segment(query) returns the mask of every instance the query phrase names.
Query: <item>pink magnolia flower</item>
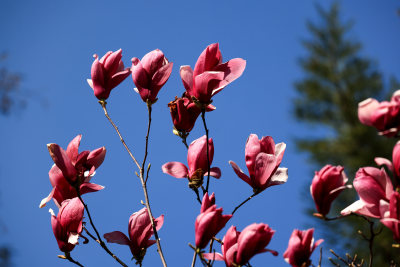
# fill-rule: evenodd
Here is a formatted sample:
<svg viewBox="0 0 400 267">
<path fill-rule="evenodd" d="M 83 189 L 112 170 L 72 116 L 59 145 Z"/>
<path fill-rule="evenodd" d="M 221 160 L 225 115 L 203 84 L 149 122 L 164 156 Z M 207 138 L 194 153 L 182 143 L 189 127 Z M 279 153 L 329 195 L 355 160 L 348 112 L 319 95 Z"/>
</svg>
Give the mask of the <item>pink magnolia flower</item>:
<svg viewBox="0 0 400 267">
<path fill-rule="evenodd" d="M 187 93 L 191 97 L 193 97 L 200 103 L 207 106 L 212 102 L 211 98 L 229 84 L 241 76 L 246 66 L 246 61 L 240 58 L 236 58 L 222 64 L 222 57 L 218 42 L 210 45 L 202 52 L 197 61 L 193 72 L 190 66 L 181 66 L 180 71 L 180 75 Z"/>
<path fill-rule="evenodd" d="M 76 198 L 65 200 L 62 204 L 56 217 L 52 209 L 48 210 L 51 214 L 51 223 L 54 235 L 57 241 L 60 250 L 64 252 L 68 252 L 72 251 L 76 244 L 78 244 L 78 238 L 82 231 L 82 223 L 84 211 L 84 207 L 80 200 L 76 197 Z"/>
<path fill-rule="evenodd" d="M 385 158 L 379 157 L 375 157 L 375 162 L 380 166 L 384 165 L 393 173 L 395 180 L 399 185 L 400 181 L 400 141 L 398 141 L 395 145 L 393 149 L 392 156 L 392 161 L 389 160 Z"/>
<path fill-rule="evenodd" d="M 47 202 L 53 198 L 58 207 L 65 200 L 77 197 L 77 193 L 74 187 L 78 187 L 81 195 L 86 193 L 98 191 L 105 187 L 90 182 L 91 178 L 95 174 L 95 170 L 101 165 L 104 160 L 106 152 L 105 147 L 98 148 L 92 151 L 86 151 L 78 152 L 79 147 L 82 135 L 77 135 L 69 144 L 66 151 L 56 144 L 48 144 L 48 148 L 50 155 L 55 163 L 50 170 L 49 173 L 50 182 L 53 188 L 49 195 L 41 201 L 39 207 L 41 208 L 45 206 Z"/>
<path fill-rule="evenodd" d="M 250 174 L 247 176 L 238 166 L 235 162 L 229 160 L 229 163 L 239 178 L 240 178 L 251 186 L 254 190 L 254 192 L 260 192 L 271 186 L 286 183 L 288 176 L 287 168 L 278 168 L 282 160 L 286 146 L 283 142 L 275 145 L 273 138 L 269 136 L 264 137 L 259 141 L 257 134 L 251 134 L 247 140 L 245 150 L 245 155 L 246 165 Z"/>
<path fill-rule="evenodd" d="M 197 119 L 201 112 L 201 111 L 191 99 L 185 95 L 180 98 L 175 97 L 175 100 L 168 103 L 168 107 L 169 107 L 173 123 L 176 130 L 183 133 L 187 133 L 191 131 L 194 126 Z"/>
<path fill-rule="evenodd" d="M 290 236 L 288 247 L 283 256 L 285 260 L 289 264 L 294 267 L 306 267 L 311 265 L 310 257 L 315 248 L 323 242 L 323 239 L 320 239 L 314 243 L 313 233 L 315 229 L 311 228 L 303 231 L 295 229 L 292 233 L 291 238 Z"/>
<path fill-rule="evenodd" d="M 87 81 L 89 85 L 94 91 L 95 96 L 100 100 L 104 100 L 108 98 L 112 89 L 119 85 L 123 80 L 129 76 L 131 72 L 129 68 L 124 69 L 124 65 L 121 59 L 122 57 L 122 50 L 120 49 L 114 52 L 111 51 L 107 52 L 99 61 L 97 54 L 94 55 L 95 60 L 94 61 L 91 68 L 91 78 L 93 79 L 88 79 Z"/>
<path fill-rule="evenodd" d="M 353 185 L 358 194 L 360 199 L 341 211 L 341 215 L 347 215 L 351 213 L 355 213 L 371 217 L 378 218 L 381 216 L 379 208 L 381 200 L 389 201 L 393 193 L 393 187 L 390 179 L 383 168 L 379 169 L 371 167 L 365 167 L 359 169 L 353 182 Z"/>
<path fill-rule="evenodd" d="M 359 103 L 358 111 L 358 115 L 360 122 L 366 125 L 375 127 L 379 132 L 380 135 L 384 135 L 390 137 L 395 136 L 399 132 L 400 128 L 400 89 L 394 93 L 390 102 L 386 101 L 380 102 L 372 98 L 369 98 Z"/>
<path fill-rule="evenodd" d="M 393 238 L 396 242 L 400 242 L 400 193 L 398 192 L 394 192 L 390 198 L 390 202 L 383 200 L 380 201 L 381 222 L 393 232 Z"/>
<path fill-rule="evenodd" d="M 278 252 L 265 248 L 269 243 L 275 231 L 271 229 L 268 225 L 263 223 L 257 224 L 255 223 L 248 226 L 241 232 L 237 231 L 235 226 L 230 227 L 223 239 L 222 254 L 218 253 L 206 253 L 202 254 L 204 258 L 212 260 L 225 261 L 226 267 L 244 266 L 254 255 L 265 252 L 271 252 L 274 256 L 278 256 Z"/>
<path fill-rule="evenodd" d="M 135 258 L 139 264 L 143 259 L 145 255 L 147 248 L 151 246 L 156 243 L 156 240 L 150 240 L 151 236 L 154 234 L 149 215 L 146 208 L 143 208 L 139 211 L 134 213 L 130 216 L 128 228 L 129 238 L 123 233 L 119 231 L 116 231 L 104 234 L 104 238 L 110 243 L 116 243 L 122 245 L 128 245 L 134 258 Z M 155 219 L 154 220 L 157 232 L 162 226 L 164 221 L 164 215 L 162 215 Z"/>
<path fill-rule="evenodd" d="M 137 58 L 132 58 L 132 75 L 133 81 L 136 86 L 135 90 L 139 93 L 143 101 L 153 103 L 157 100 L 157 95 L 159 91 L 169 78 L 173 67 L 173 63 L 168 61 L 164 55 L 161 50 L 157 49 L 148 53 L 143 57 L 141 61 Z"/>
<path fill-rule="evenodd" d="M 226 224 L 233 215 L 222 215 L 223 209 L 219 208 L 215 205 L 215 198 L 213 193 L 211 197 L 208 196 L 208 193 L 206 193 L 203 198 L 200 214 L 197 217 L 195 223 L 195 241 L 196 247 L 202 249 L 206 247 L 211 238 L 217 234 Z"/>
<path fill-rule="evenodd" d="M 329 213 L 330 208 L 332 203 L 345 188 L 351 187 L 351 185 L 345 185 L 348 180 L 344 172 L 344 168 L 341 166 L 337 166 L 325 165 L 319 172 L 315 172 L 315 175 L 313 179 L 310 187 L 311 195 L 315 203 L 318 212 L 324 216 Z"/>
<path fill-rule="evenodd" d="M 201 186 L 203 182 L 204 175 L 207 175 L 208 166 L 207 155 L 206 138 L 206 134 L 191 143 L 188 149 L 187 158 L 189 169 L 182 163 L 178 162 L 169 162 L 163 165 L 162 168 L 163 172 L 172 176 L 176 178 L 189 178 L 189 186 L 193 188 L 197 188 Z M 213 159 L 214 151 L 213 141 L 210 137 L 208 141 L 209 151 L 209 160 L 211 165 Z M 221 175 L 221 170 L 217 167 L 211 167 L 210 170 L 210 175 L 218 179 Z"/>
</svg>

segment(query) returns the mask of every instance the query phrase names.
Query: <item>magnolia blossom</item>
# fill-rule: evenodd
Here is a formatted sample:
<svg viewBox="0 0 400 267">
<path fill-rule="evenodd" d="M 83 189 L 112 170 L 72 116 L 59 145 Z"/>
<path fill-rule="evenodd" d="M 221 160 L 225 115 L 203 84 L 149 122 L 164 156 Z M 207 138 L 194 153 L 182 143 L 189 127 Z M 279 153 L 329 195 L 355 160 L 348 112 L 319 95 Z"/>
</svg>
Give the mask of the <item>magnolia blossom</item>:
<svg viewBox="0 0 400 267">
<path fill-rule="evenodd" d="M 106 151 L 105 147 L 98 148 L 94 150 L 78 152 L 79 147 L 82 136 L 78 135 L 70 142 L 66 150 L 66 151 L 58 145 L 53 143 L 47 145 L 50 155 L 55 163 L 50 170 L 49 173 L 50 182 L 53 188 L 49 195 L 41 201 L 39 207 L 41 208 L 45 206 L 47 202 L 53 198 L 58 207 L 65 200 L 77 197 L 76 186 L 79 190 L 81 195 L 86 193 L 98 191 L 105 187 L 96 184 L 90 183 L 90 181 L 96 170 L 102 163 L 105 157 Z"/>
<path fill-rule="evenodd" d="M 271 229 L 268 225 L 263 223 L 257 224 L 255 223 L 248 226 L 241 232 L 237 231 L 235 226 L 231 226 L 228 230 L 223 239 L 223 244 L 221 248 L 223 254 L 217 253 L 204 253 L 202 257 L 212 260 L 225 261 L 226 266 L 229 267 L 244 266 L 254 255 L 265 252 L 271 252 L 274 256 L 278 256 L 278 252 L 265 248 L 269 243 L 275 231 Z"/>
<path fill-rule="evenodd" d="M 78 244 L 78 240 L 79 236 L 82 231 L 82 223 L 84 211 L 84 206 L 78 197 L 74 197 L 76 198 L 66 200 L 62 202 L 61 206 L 56 217 L 52 209 L 48 210 L 51 214 L 51 223 L 54 235 L 57 241 L 60 250 L 64 252 L 68 252 L 72 251 L 76 244 Z"/>
<path fill-rule="evenodd" d="M 394 192 L 390 198 L 389 202 L 382 200 L 380 202 L 381 222 L 393 232 L 393 238 L 396 242 L 400 242 L 400 193 L 398 192 Z"/>
<path fill-rule="evenodd" d="M 379 102 L 373 98 L 369 98 L 359 103 L 358 110 L 358 115 L 360 122 L 366 125 L 375 127 L 379 132 L 379 134 L 384 135 L 390 137 L 395 136 L 399 132 L 400 128 L 400 89 L 393 94 L 390 102 L 388 101 Z"/>
<path fill-rule="evenodd" d="M 206 193 L 203 198 L 202 202 L 201 211 L 197 217 L 195 223 L 195 241 L 196 247 L 202 249 L 206 247 L 211 238 L 217 234 L 226 224 L 230 219 L 233 215 L 222 215 L 223 209 L 219 208 L 215 205 L 215 198 L 213 193 L 211 197 L 208 196 L 208 193 Z"/>
<path fill-rule="evenodd" d="M 312 181 L 310 188 L 311 195 L 315 203 L 318 212 L 324 216 L 329 213 L 330 208 L 332 203 L 345 188 L 351 187 L 351 185 L 346 186 L 348 179 L 345 174 L 343 166 L 337 166 L 325 165 L 319 172 L 315 172 L 315 175 Z"/>
<path fill-rule="evenodd" d="M 123 233 L 119 231 L 116 231 L 104 234 L 104 238 L 110 243 L 116 243 L 122 245 L 128 245 L 134 258 L 135 258 L 139 264 L 143 259 L 145 255 L 147 248 L 156 243 L 156 240 L 150 240 L 151 236 L 154 234 L 149 215 L 146 208 L 143 208 L 139 211 L 134 213 L 130 216 L 128 228 L 128 232 L 129 238 Z M 162 227 L 164 220 L 164 215 L 160 215 L 157 219 L 154 219 L 155 226 L 157 231 Z"/>
<path fill-rule="evenodd" d="M 121 59 L 122 57 L 122 50 L 120 49 L 114 52 L 110 51 L 105 54 L 99 61 L 98 55 L 94 55 L 95 60 L 94 61 L 91 68 L 91 79 L 87 79 L 88 84 L 94 91 L 95 96 L 100 100 L 104 100 L 108 98 L 112 89 L 119 85 L 123 80 L 129 76 L 131 72 L 129 68 L 124 69 L 124 65 Z"/>
<path fill-rule="evenodd" d="M 188 96 L 192 97 L 201 104 L 205 106 L 209 105 L 213 101 L 210 99 L 227 85 L 242 75 L 246 65 L 246 61 L 240 58 L 231 59 L 228 62 L 222 63 L 222 56 L 217 42 L 208 46 L 200 55 L 195 65 L 194 72 L 190 66 L 181 66 L 180 71 L 180 75 Z"/>
<path fill-rule="evenodd" d="M 356 174 L 353 185 L 358 194 L 360 199 L 341 211 L 341 215 L 347 215 L 351 213 L 355 213 L 371 217 L 377 218 L 381 218 L 380 207 L 380 201 L 383 200 L 388 202 L 391 197 L 393 193 L 393 186 L 389 177 L 386 173 L 384 169 L 379 169 L 372 167 L 365 167 L 359 169 Z"/>
<path fill-rule="evenodd" d="M 173 67 L 173 63 L 168 61 L 161 50 L 157 49 L 148 53 L 143 57 L 141 61 L 137 58 L 132 58 L 132 75 L 133 81 L 136 86 L 135 91 L 139 93 L 143 101 L 153 103 L 157 100 L 157 95 L 159 91 L 169 78 Z"/>
<path fill-rule="evenodd" d="M 323 242 L 323 239 L 320 239 L 314 243 L 313 233 L 315 229 L 311 228 L 303 231 L 295 229 L 292 233 L 291 238 L 290 236 L 288 247 L 283 256 L 285 260 L 289 264 L 294 267 L 306 267 L 311 265 L 310 257 L 315 248 Z"/>
<path fill-rule="evenodd" d="M 204 175 L 207 175 L 208 166 L 207 155 L 206 138 L 206 134 L 200 138 L 193 141 L 189 146 L 187 155 L 188 169 L 183 163 L 177 162 L 169 162 L 163 165 L 162 168 L 163 172 L 172 176 L 176 178 L 189 178 L 189 186 L 193 188 L 199 188 L 202 184 Z M 214 151 L 213 141 L 210 137 L 208 141 L 209 153 L 209 161 L 211 165 L 213 159 Z M 210 175 L 218 179 L 221 175 L 221 170 L 217 167 L 211 167 L 210 170 Z"/>
<path fill-rule="evenodd" d="M 283 142 L 275 145 L 273 138 L 269 136 L 264 137 L 259 141 L 257 134 L 251 134 L 247 140 L 245 150 L 245 155 L 246 165 L 250 174 L 247 176 L 238 166 L 235 162 L 229 160 L 229 163 L 239 178 L 240 178 L 251 186 L 255 192 L 261 192 L 270 186 L 282 184 L 286 182 L 288 178 L 287 168 L 278 168 L 282 160 L 286 146 Z"/>
<path fill-rule="evenodd" d="M 187 133 L 191 131 L 194 126 L 197 119 L 201 112 L 201 111 L 191 99 L 185 95 L 180 98 L 175 97 L 175 100 L 168 103 L 168 107 L 170 108 L 170 112 L 175 129 L 180 132 Z"/>
</svg>

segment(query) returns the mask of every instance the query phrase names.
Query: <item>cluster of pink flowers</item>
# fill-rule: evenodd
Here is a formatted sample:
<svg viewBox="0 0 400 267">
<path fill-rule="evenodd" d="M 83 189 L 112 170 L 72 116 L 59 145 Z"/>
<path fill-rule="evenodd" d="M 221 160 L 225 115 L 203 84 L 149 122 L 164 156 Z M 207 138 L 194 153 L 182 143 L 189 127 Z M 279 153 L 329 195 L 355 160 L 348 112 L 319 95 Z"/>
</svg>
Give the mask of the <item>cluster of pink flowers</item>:
<svg viewBox="0 0 400 267">
<path fill-rule="evenodd" d="M 231 214 L 225 214 L 222 207 L 215 205 L 215 193 L 208 194 L 209 177 L 222 178 L 221 168 L 211 166 L 214 158 L 214 141 L 209 137 L 205 121 L 205 113 L 215 110 L 212 98 L 229 84 L 241 76 L 246 66 L 246 61 L 240 58 L 235 58 L 223 63 L 219 44 L 215 43 L 208 46 L 200 55 L 193 69 L 189 66 L 181 66 L 179 72 L 185 90 L 181 96 L 168 103 L 175 134 L 180 137 L 187 148 L 187 165 L 176 161 L 164 163 L 161 168 L 164 173 L 177 178 L 186 178 L 201 205 L 200 211 L 194 222 L 194 260 L 198 256 L 207 267 L 212 261 L 223 261 L 227 267 L 248 266 L 251 259 L 257 254 L 268 252 L 277 257 L 278 252 L 267 248 L 275 232 L 267 223 L 251 223 L 240 232 L 231 224 L 221 242 L 217 236 L 233 217 L 237 209 L 253 197 L 263 192 L 269 187 L 286 183 L 288 178 L 288 169 L 281 166 L 286 147 L 285 143 L 276 143 L 271 136 L 264 136 L 260 140 L 256 134 L 250 134 L 245 145 L 245 162 L 248 172 L 244 173 L 234 161 L 229 161 L 234 173 L 251 187 L 253 192 L 249 198 L 237 206 Z M 400 242 L 400 142 L 394 146 L 391 160 L 377 157 L 375 161 L 378 165 L 387 167 L 389 173 L 383 168 L 363 167 L 358 170 L 351 186 L 342 166 L 327 165 L 315 173 L 310 186 L 310 192 L 317 211 L 314 215 L 325 220 L 337 219 L 354 214 L 367 218 L 375 218 L 392 231 L 394 242 Z M 96 149 L 79 152 L 81 135 L 77 135 L 69 144 L 66 150 L 54 143 L 47 146 L 54 164 L 49 171 L 49 175 L 52 191 L 40 202 L 40 208 L 53 199 L 58 209 L 57 216 L 50 208 L 52 229 L 60 250 L 69 258 L 70 253 L 78 243 L 79 237 L 84 237 L 84 212 L 90 217 L 87 205 L 83 202 L 82 195 L 104 189 L 105 188 L 90 181 L 103 162 L 106 154 L 106 149 L 102 147 Z M 158 101 L 158 94 L 172 73 L 173 65 L 165 56 L 162 51 L 157 49 L 148 53 L 140 60 L 135 57 L 131 59 L 132 64 L 130 68 L 125 68 L 122 59 L 122 49 L 108 52 L 100 59 L 96 54 L 91 70 L 91 77 L 88 82 L 108 117 L 105 106 L 112 90 L 131 75 L 136 91 L 149 108 Z M 141 265 L 148 248 L 154 244 L 160 245 L 157 233 L 164 223 L 164 214 L 154 219 L 149 205 L 130 215 L 127 235 L 117 230 L 102 235 L 108 243 L 114 243 L 128 246 L 137 264 Z M 390 101 L 379 102 L 371 98 L 359 103 L 358 114 L 361 123 L 375 127 L 382 136 L 395 137 L 400 130 L 400 90 L 394 93 Z M 287 248 L 283 255 L 284 260 L 293 267 L 306 267 L 311 265 L 311 254 L 324 240 L 314 241 L 314 228 L 304 230 L 294 229 L 290 237 Z M 354 188 L 360 198 L 341 211 L 341 215 L 334 218 L 328 217 L 333 203 L 346 188 Z M 201 113 L 207 135 L 196 139 L 187 147 L 186 140 Z M 214 241 L 221 243 L 221 253 L 204 251 L 209 246 L 215 245 Z M 107 247 L 95 229 L 100 246 Z M 143 180 L 144 170 L 131 155 L 138 166 Z M 147 177 L 141 186 L 146 187 Z M 208 181 L 204 187 L 206 176 Z M 118 133 L 118 128 L 113 124 Z M 151 239 L 154 234 L 155 240 Z"/>
</svg>

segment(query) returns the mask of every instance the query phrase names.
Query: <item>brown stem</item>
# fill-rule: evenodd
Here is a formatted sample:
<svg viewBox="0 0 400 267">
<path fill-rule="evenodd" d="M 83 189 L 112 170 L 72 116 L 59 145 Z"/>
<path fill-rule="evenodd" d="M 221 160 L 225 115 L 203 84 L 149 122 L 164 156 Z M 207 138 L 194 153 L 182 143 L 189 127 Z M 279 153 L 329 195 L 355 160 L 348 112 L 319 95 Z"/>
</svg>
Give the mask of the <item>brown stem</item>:
<svg viewBox="0 0 400 267">
<path fill-rule="evenodd" d="M 66 259 L 72 263 L 79 266 L 84 267 L 84 266 L 77 261 L 74 260 L 71 256 L 69 252 L 65 252 L 65 259 Z"/>
<path fill-rule="evenodd" d="M 188 150 L 189 147 L 187 143 L 186 137 L 182 137 L 182 142 Z"/>
<path fill-rule="evenodd" d="M 152 226 L 158 249 L 159 254 L 164 267 L 167 267 L 166 262 L 164 256 L 162 252 L 160 241 L 158 235 L 154 221 L 151 210 L 149 200 L 146 183 L 147 177 L 145 182 L 144 175 L 144 166 L 147 158 L 148 150 L 148 139 L 150 130 L 151 120 L 151 103 L 147 101 L 148 112 L 149 116 L 149 120 L 146 138 L 145 153 L 144 158 L 142 164 L 142 168 L 139 164 L 126 144 L 122 136 L 117 127 L 111 119 L 108 114 L 106 107 L 106 103 L 103 99 L 99 102 L 104 110 L 105 115 L 116 131 L 120 139 L 126 150 L 138 168 L 140 173 L 138 176 L 141 182 L 144 194 L 145 200 L 145 204 Z M 147 175 L 148 178 L 148 172 Z"/>
<path fill-rule="evenodd" d="M 116 131 L 120 139 L 120 140 L 129 154 L 132 159 L 140 170 L 140 166 L 139 164 L 126 144 L 118 128 L 114 123 L 108 114 L 106 107 L 107 102 L 103 100 L 100 100 L 99 102 L 101 105 L 104 111 L 104 113 L 107 118 L 112 125 Z"/>
<path fill-rule="evenodd" d="M 195 250 L 193 257 L 191 267 L 194 267 L 195 265 L 196 260 L 197 256 L 197 254 Z"/>
<path fill-rule="evenodd" d="M 369 245 L 369 250 L 370 254 L 369 263 L 369 267 L 372 267 L 373 261 L 373 245 L 374 239 L 376 235 L 373 228 L 374 226 L 374 222 L 372 221 L 369 222 L 370 226 L 370 235 L 371 233 L 369 240 L 368 239 Z"/>
<path fill-rule="evenodd" d="M 320 254 L 319 258 L 318 267 L 321 267 L 322 257 L 322 245 L 320 248 Z"/>
<path fill-rule="evenodd" d="M 144 178 L 144 166 L 147 158 L 148 152 L 148 143 L 150 130 L 151 122 L 151 110 L 152 112 L 151 103 L 147 101 L 148 113 L 148 126 L 146 138 L 145 152 L 144 157 L 142 164 L 142 166 L 140 169 L 140 174 L 139 178 L 140 178 L 145 198 L 145 203 L 147 210 L 151 223 L 158 249 L 157 250 L 160 256 L 163 266 L 165 267 L 167 266 L 162 250 L 160 241 L 152 213 L 150 206 L 147 188 Z"/>
<path fill-rule="evenodd" d="M 205 192 L 208 192 L 210 176 L 210 166 L 209 149 L 208 141 L 209 139 L 209 132 L 206 124 L 205 115 L 205 106 L 204 108 L 203 106 L 201 115 L 203 122 L 204 127 L 206 134 L 206 147 L 207 165 L 207 171 L 208 171 L 206 187 Z"/>
<path fill-rule="evenodd" d="M 231 214 L 233 215 L 240 207 L 250 200 L 260 192 L 256 192 L 253 194 L 241 203 L 236 207 L 235 208 L 232 212 Z"/>
<path fill-rule="evenodd" d="M 95 226 L 88 208 L 87 204 L 85 204 L 80 194 L 79 187 L 75 187 L 78 197 L 81 202 L 84 206 L 84 208 L 89 219 L 89 221 L 92 227 L 96 234 L 97 238 L 97 240 L 96 240 L 107 253 L 111 256 L 121 265 L 125 267 L 127 267 L 127 265 L 123 262 L 114 254 L 110 251 L 103 240 L 102 240 L 100 235 L 96 227 Z"/>
<path fill-rule="evenodd" d="M 197 201 L 198 201 L 201 206 L 202 204 L 202 202 L 200 198 L 198 188 L 193 188 L 194 193 L 195 191 Z"/>
</svg>

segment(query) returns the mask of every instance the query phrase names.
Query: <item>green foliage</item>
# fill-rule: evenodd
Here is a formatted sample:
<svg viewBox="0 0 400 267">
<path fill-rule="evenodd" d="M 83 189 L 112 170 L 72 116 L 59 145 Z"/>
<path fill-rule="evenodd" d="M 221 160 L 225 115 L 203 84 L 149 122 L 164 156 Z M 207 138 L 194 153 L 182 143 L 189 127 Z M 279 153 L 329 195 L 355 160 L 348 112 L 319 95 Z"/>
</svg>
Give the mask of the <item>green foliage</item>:
<svg viewBox="0 0 400 267">
<path fill-rule="evenodd" d="M 391 153 L 395 140 L 379 136 L 375 129 L 361 124 L 358 119 L 357 112 L 358 103 L 370 97 L 381 100 L 389 98 L 392 92 L 399 87 L 399 83 L 393 77 L 388 86 L 384 84 L 382 75 L 372 61 L 360 55 L 361 44 L 348 36 L 352 26 L 351 22 L 342 23 L 339 14 L 339 5 L 335 2 L 328 11 L 316 6 L 321 19 L 318 23 L 308 22 L 307 26 L 311 34 L 311 38 L 302 42 L 308 52 L 307 56 L 300 59 L 300 65 L 304 71 L 304 78 L 294 84 L 298 95 L 294 100 L 294 114 L 297 120 L 309 125 L 311 129 L 319 129 L 320 135 L 310 132 L 309 136 L 298 138 L 296 142 L 298 149 L 309 154 L 309 159 L 317 171 L 326 164 L 343 165 L 351 182 L 358 168 L 366 166 L 375 166 L 374 157 L 385 157 L 391 160 Z M 368 243 L 357 234 L 357 230 L 361 230 L 368 235 L 368 227 L 363 220 L 356 218 L 349 218 L 338 221 L 330 222 L 321 222 L 319 226 L 325 230 L 327 239 L 324 248 L 332 248 L 336 251 L 348 252 L 353 255 L 357 254 L 362 257 L 368 262 Z M 375 244 L 374 266 L 388 266 L 391 259 L 398 259 L 399 251 L 391 247 L 392 237 L 389 230 L 385 229 L 378 238 Z M 341 210 L 356 200 L 356 193 L 352 190 L 346 190 L 332 206 L 331 216 L 337 216 Z M 313 175 L 310 174 L 310 184 Z"/>
</svg>

